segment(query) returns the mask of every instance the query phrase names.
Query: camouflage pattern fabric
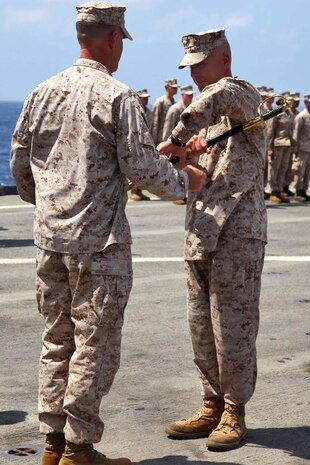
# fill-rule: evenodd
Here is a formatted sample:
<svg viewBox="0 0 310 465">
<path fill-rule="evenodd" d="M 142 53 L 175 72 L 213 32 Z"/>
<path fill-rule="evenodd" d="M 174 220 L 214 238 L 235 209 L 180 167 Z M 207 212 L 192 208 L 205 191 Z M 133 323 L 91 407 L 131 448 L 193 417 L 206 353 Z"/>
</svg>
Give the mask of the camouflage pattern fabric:
<svg viewBox="0 0 310 465">
<path fill-rule="evenodd" d="M 128 177 L 138 187 L 170 200 L 185 198 L 187 178 L 186 172 L 175 170 L 165 157 L 157 152 L 148 128 L 138 96 L 129 88 L 112 77 L 103 65 L 92 60 L 79 59 L 75 65 L 38 86 L 26 101 L 12 138 L 11 169 L 19 193 L 23 200 L 36 204 L 34 228 L 35 244 L 43 249 L 72 254 L 97 252 L 114 243 L 131 243 L 131 236 L 129 226 L 124 210 L 127 200 Z"/>
<path fill-rule="evenodd" d="M 201 381 L 203 396 L 210 397 L 216 396 L 223 397 L 226 402 L 236 405 L 245 405 L 251 397 L 254 391 L 257 373 L 256 360 L 256 348 L 255 344 L 259 322 L 259 300 L 262 268 L 264 259 L 264 242 L 253 239 L 242 239 L 223 234 L 220 238 L 216 251 L 205 255 L 203 260 L 186 261 L 185 266 L 187 281 L 188 305 L 188 316 L 195 362 L 198 368 Z"/>
<path fill-rule="evenodd" d="M 216 250 L 218 239 L 225 224 L 241 238 L 251 238 L 267 242 L 266 228 L 267 222 L 266 209 L 264 199 L 264 183 L 263 178 L 266 146 L 264 127 L 256 127 L 249 131 L 237 135 L 216 145 L 212 150 L 211 154 L 200 155 L 197 165 L 207 173 L 207 185 L 196 193 L 188 195 L 186 222 L 185 249 L 185 259 L 200 259 L 204 253 Z M 201 131 L 206 134 L 208 139 L 216 136 L 237 125 L 242 124 L 256 116 L 258 106 L 261 100 L 260 96 L 256 89 L 248 83 L 234 78 L 224 78 L 215 84 L 206 87 L 203 91 L 184 111 L 181 116 L 181 120 L 173 131 L 174 136 L 184 142 L 188 141 L 192 135 Z"/>
<path fill-rule="evenodd" d="M 165 118 L 164 126 L 163 131 L 163 140 L 167 140 L 170 136 L 174 127 L 178 124 L 180 117 L 180 116 L 185 109 L 186 107 L 182 99 L 180 101 L 176 103 L 169 108 Z"/>
<path fill-rule="evenodd" d="M 39 374 L 39 416 L 41 433 L 64 432 L 67 440 L 77 444 L 86 443 L 96 443 L 100 441 L 104 425 L 99 416 L 99 408 L 102 397 L 108 393 L 120 364 L 121 333 L 125 308 L 128 300 L 132 282 L 131 258 L 130 245 L 114 245 L 108 247 L 105 251 L 91 254 L 68 255 L 37 248 L 37 280 L 36 284 L 38 307 L 45 324 Z"/>
<path fill-rule="evenodd" d="M 294 124 L 293 137 L 295 144 L 295 158 L 293 166 L 293 170 L 295 175 L 295 184 L 296 190 L 303 190 L 307 191 L 309 186 L 310 174 L 310 116 L 309 111 L 305 107 L 295 118 Z"/>
<path fill-rule="evenodd" d="M 35 204 L 34 232 L 35 242 L 38 247 L 37 266 L 37 285 L 38 307 L 45 323 L 40 370 L 40 389 L 39 410 L 41 433 L 64 432 L 67 440 L 77 444 L 100 442 L 104 425 L 99 417 L 99 407 L 102 396 L 108 393 L 119 364 L 123 314 L 130 293 L 132 278 L 130 250 L 131 236 L 125 210 L 127 199 L 128 177 L 138 186 L 167 199 L 183 199 L 186 194 L 188 179 L 185 172 L 175 170 L 165 157 L 157 152 L 145 120 L 145 116 L 138 97 L 131 89 L 113 78 L 102 64 L 89 59 L 79 59 L 75 65 L 39 85 L 26 100 L 12 137 L 11 168 L 19 193 L 23 200 Z"/>
<path fill-rule="evenodd" d="M 196 163 L 207 173 L 207 183 L 198 193 L 188 195 L 185 240 L 185 266 L 187 278 L 188 316 L 195 362 L 199 370 L 203 388 L 203 395 L 207 397 L 217 396 L 224 397 L 227 402 L 237 405 L 244 405 L 253 394 L 256 377 L 256 355 L 255 342 L 258 330 L 260 283 L 264 257 L 264 247 L 267 240 L 267 220 L 264 194 L 265 132 L 262 125 L 243 134 L 239 134 L 215 145 L 210 154 L 201 155 Z M 242 124 L 255 116 L 261 99 L 256 89 L 249 83 L 233 78 L 227 77 L 207 87 L 181 115 L 181 119 L 172 134 L 184 143 L 194 134 L 200 133 L 210 139 L 237 125 Z"/>
<path fill-rule="evenodd" d="M 292 111 L 288 110 L 281 113 L 269 121 L 271 121 L 268 132 L 268 138 L 269 148 L 273 151 L 273 155 L 268 158 L 269 167 L 268 168 L 268 180 L 271 190 L 276 192 L 283 191 L 284 186 L 288 185 L 292 181 L 291 164 L 292 163 L 293 135 L 294 115 Z"/>
<path fill-rule="evenodd" d="M 156 146 L 163 141 L 163 132 L 166 115 L 169 109 L 175 102 L 174 98 L 169 98 L 165 95 L 161 96 L 154 103 L 152 110 L 153 119 L 152 124 L 151 131 L 154 142 Z"/>
</svg>

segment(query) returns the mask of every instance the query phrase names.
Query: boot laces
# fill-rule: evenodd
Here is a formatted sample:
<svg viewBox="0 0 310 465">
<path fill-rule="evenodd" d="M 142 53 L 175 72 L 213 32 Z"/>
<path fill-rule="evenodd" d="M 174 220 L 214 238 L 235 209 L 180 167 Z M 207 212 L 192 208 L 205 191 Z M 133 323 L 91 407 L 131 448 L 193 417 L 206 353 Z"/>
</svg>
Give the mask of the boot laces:
<svg viewBox="0 0 310 465">
<path fill-rule="evenodd" d="M 205 420 L 210 419 L 211 415 L 211 411 L 209 414 L 208 409 L 204 405 L 198 412 L 191 417 L 184 420 L 190 421 L 194 421 Z"/>
<path fill-rule="evenodd" d="M 232 416 L 227 413 L 229 412 L 224 412 L 223 418 L 218 426 L 215 430 L 216 431 L 220 431 L 224 433 L 228 433 L 232 431 L 238 431 L 239 428 L 240 430 L 240 426 L 237 420 L 232 417 Z"/>
</svg>

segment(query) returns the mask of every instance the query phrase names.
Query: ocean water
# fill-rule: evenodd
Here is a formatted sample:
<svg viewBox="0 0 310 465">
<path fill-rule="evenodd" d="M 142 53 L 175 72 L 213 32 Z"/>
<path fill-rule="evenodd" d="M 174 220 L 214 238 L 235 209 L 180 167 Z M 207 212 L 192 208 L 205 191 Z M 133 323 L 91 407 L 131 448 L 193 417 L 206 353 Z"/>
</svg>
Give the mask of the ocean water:
<svg viewBox="0 0 310 465">
<path fill-rule="evenodd" d="M 10 174 L 9 162 L 11 138 L 19 115 L 21 111 L 23 103 L 21 102 L 7 102 L 1 101 L 0 104 L 0 184 L 9 185 L 13 185 L 15 184 Z"/>
</svg>

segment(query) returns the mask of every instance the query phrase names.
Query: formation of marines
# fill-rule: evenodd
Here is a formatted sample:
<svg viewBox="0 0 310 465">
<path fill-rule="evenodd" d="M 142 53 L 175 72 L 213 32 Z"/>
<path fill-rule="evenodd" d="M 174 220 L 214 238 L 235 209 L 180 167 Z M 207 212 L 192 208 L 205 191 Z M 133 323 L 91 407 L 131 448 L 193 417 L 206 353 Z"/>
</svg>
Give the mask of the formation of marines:
<svg viewBox="0 0 310 465">
<path fill-rule="evenodd" d="M 274 89 L 262 86 L 257 88 L 264 102 L 264 110 L 268 112 L 273 109 L 273 103 L 280 105 L 284 103 L 282 96 L 290 103 L 289 108 L 273 118 L 267 121 L 266 126 L 267 144 L 265 170 L 265 185 L 270 187 L 270 194 L 265 191 L 265 197 L 270 199 L 270 201 L 277 204 L 290 202 L 290 199 L 300 202 L 310 201 L 310 196 L 306 194 L 309 186 L 310 170 L 310 94 L 304 95 L 304 102 L 305 108 L 300 112 L 298 108 L 300 104 L 300 92 L 282 92 L 279 96 L 275 94 Z M 296 192 L 289 189 L 292 183 Z"/>
<path fill-rule="evenodd" d="M 266 151 L 264 179 L 265 183 L 265 199 L 277 204 L 288 203 L 292 200 L 299 202 L 310 202 L 310 197 L 307 193 L 310 177 L 310 93 L 303 96 L 305 108 L 299 111 L 301 97 L 299 92 L 290 92 L 286 91 L 279 94 L 289 101 L 290 107 L 285 111 L 266 122 L 267 147 Z M 185 85 L 180 87 L 181 99 L 176 102 L 174 97 L 177 93 L 178 89 L 177 79 L 169 79 L 165 81 L 166 94 L 155 100 L 152 110 L 147 106 L 150 95 L 146 89 L 140 90 L 138 92 L 152 135 L 157 144 L 167 139 L 176 125 L 183 111 L 192 102 L 194 95 L 193 85 Z M 274 89 L 266 86 L 258 86 L 257 88 L 263 100 L 263 112 L 269 112 L 275 108 L 274 104 L 281 105 L 285 101 L 275 93 Z M 133 186 L 130 196 L 131 200 L 151 200 L 140 190 Z M 291 190 L 290 186 L 294 187 L 295 192 Z"/>
</svg>

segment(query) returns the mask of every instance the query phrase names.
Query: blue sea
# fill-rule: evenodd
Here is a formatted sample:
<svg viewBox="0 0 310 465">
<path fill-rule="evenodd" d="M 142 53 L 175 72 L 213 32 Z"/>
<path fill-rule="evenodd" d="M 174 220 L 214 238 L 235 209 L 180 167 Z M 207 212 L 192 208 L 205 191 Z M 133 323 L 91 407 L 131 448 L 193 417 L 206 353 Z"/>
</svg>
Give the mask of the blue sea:
<svg viewBox="0 0 310 465">
<path fill-rule="evenodd" d="M 0 184 L 9 185 L 13 185 L 15 184 L 10 174 L 9 162 L 11 138 L 19 115 L 21 111 L 23 103 L 21 102 L 6 102 L 2 101 L 0 104 Z"/>
</svg>

